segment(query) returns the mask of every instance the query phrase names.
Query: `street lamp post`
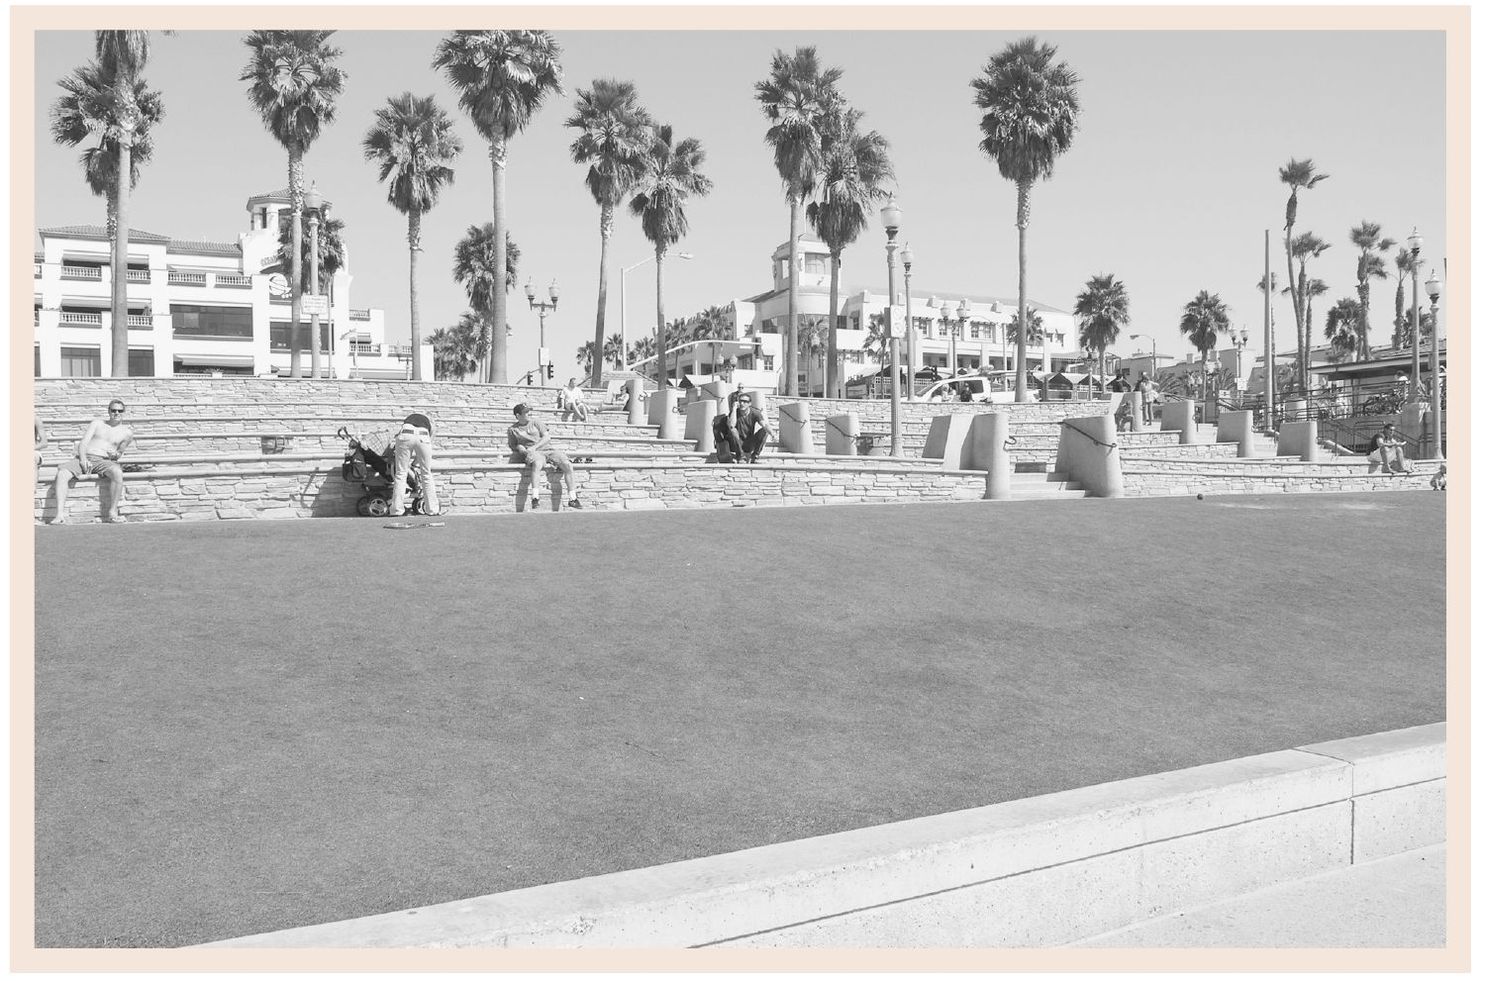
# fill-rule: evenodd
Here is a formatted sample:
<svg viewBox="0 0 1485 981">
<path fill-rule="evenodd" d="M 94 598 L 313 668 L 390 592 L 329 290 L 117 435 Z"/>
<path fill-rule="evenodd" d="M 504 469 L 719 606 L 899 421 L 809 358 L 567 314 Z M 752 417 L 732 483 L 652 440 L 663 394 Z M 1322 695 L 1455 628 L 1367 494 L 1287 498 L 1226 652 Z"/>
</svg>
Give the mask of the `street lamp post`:
<svg viewBox="0 0 1485 981">
<path fill-rule="evenodd" d="M 1431 305 L 1432 338 L 1430 366 L 1431 374 L 1431 445 L 1432 459 L 1443 459 L 1442 438 L 1443 427 L 1439 349 L 1441 333 L 1441 326 L 1438 315 L 1438 301 L 1441 294 L 1441 283 L 1432 270 L 1425 286 Z"/>
<path fill-rule="evenodd" d="M 1420 354 L 1420 330 L 1418 300 L 1418 270 L 1422 239 L 1415 226 L 1414 230 L 1407 240 L 1411 256 L 1412 310 L 1412 370 L 1411 401 L 1416 403 L 1419 398 L 1419 391 L 1421 371 Z"/>
<path fill-rule="evenodd" d="M 1143 339 L 1151 341 L 1151 369 L 1150 374 L 1153 381 L 1158 365 L 1156 350 L 1156 342 L 1152 335 L 1145 335 L 1138 333 L 1133 333 L 1129 335 L 1131 340 L 1138 339 Z"/>
<path fill-rule="evenodd" d="M 958 322 L 954 329 L 955 350 L 953 356 L 954 366 L 954 373 L 958 375 L 959 367 L 957 361 L 957 340 L 963 338 L 965 326 L 970 316 L 971 308 L 967 298 L 962 298 L 956 309 Z"/>
<path fill-rule="evenodd" d="M 907 344 L 908 378 L 907 401 L 912 402 L 916 401 L 916 378 L 918 362 L 916 337 L 917 331 L 911 316 L 911 293 L 910 278 L 913 256 L 908 244 L 905 241 L 901 251 L 901 257 L 904 273 L 905 305 L 905 333 Z"/>
<path fill-rule="evenodd" d="M 1234 337 L 1236 351 L 1235 388 L 1240 392 L 1247 392 L 1242 367 L 1242 353 L 1248 341 L 1248 334 L 1247 329 L 1243 328 Z"/>
<path fill-rule="evenodd" d="M 953 326 L 953 308 L 949 300 L 945 299 L 939 307 L 940 320 L 942 333 L 948 334 L 950 349 L 948 367 L 948 373 L 951 378 L 956 375 L 957 359 L 957 352 L 956 333 Z"/>
<path fill-rule="evenodd" d="M 627 273 L 653 260 L 655 256 L 651 255 L 629 266 L 621 268 L 621 352 L 626 365 L 628 356 L 627 345 L 627 312 L 625 284 Z M 695 257 L 690 252 L 677 252 L 674 256 L 687 261 Z"/>
<path fill-rule="evenodd" d="M 309 224 L 310 234 L 310 293 L 315 296 L 315 307 L 310 319 L 312 362 L 312 374 L 317 377 L 319 373 L 318 357 L 320 350 L 319 338 L 320 322 L 318 310 L 319 298 L 319 260 L 318 233 L 324 201 L 317 189 L 317 182 L 312 181 L 310 189 L 303 195 L 303 204 Z"/>
<path fill-rule="evenodd" d="M 529 278 L 525 286 L 525 292 L 530 308 L 538 311 L 540 328 L 539 343 L 538 373 L 541 377 L 541 385 L 545 387 L 547 367 L 550 363 L 550 357 L 545 345 L 545 318 L 548 311 L 555 311 L 558 305 L 560 292 L 554 278 L 548 289 L 550 301 L 537 301 L 536 290 Z M 601 352 L 595 352 L 595 357 L 601 357 Z"/>
<path fill-rule="evenodd" d="M 895 300 L 895 254 L 897 247 L 895 240 L 901 223 L 901 212 L 893 196 L 881 210 L 880 215 L 887 235 L 888 293 L 884 317 L 885 340 L 889 354 L 890 386 L 890 454 L 894 457 L 901 456 L 901 435 L 899 405 L 901 396 L 899 383 L 897 350 L 892 321 L 892 306 Z"/>
</svg>

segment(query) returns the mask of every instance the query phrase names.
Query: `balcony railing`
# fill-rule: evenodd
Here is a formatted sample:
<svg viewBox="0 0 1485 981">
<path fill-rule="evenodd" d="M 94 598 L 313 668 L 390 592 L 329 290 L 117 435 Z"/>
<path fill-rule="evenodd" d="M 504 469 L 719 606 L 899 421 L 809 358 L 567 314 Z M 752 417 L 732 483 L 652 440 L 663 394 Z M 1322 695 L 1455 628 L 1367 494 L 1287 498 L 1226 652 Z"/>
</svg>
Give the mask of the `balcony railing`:
<svg viewBox="0 0 1485 981">
<path fill-rule="evenodd" d="M 151 275 L 150 270 L 144 270 L 128 269 L 126 275 L 126 282 L 147 283 L 151 282 Z"/>
<path fill-rule="evenodd" d="M 358 309 L 352 308 L 349 313 L 350 320 L 355 321 L 367 321 L 371 320 L 371 309 Z"/>
<path fill-rule="evenodd" d="M 91 313 L 63 311 L 59 313 L 59 324 L 69 326 L 101 326 L 103 321 L 102 313 Z"/>
<path fill-rule="evenodd" d="M 61 278 L 72 280 L 88 280 L 101 281 L 102 275 L 102 267 L 77 266 L 64 264 L 61 268 Z"/>
<path fill-rule="evenodd" d="M 206 286 L 206 273 L 171 270 L 168 273 L 168 281 L 170 285 Z"/>
<path fill-rule="evenodd" d="M 229 273 L 217 273 L 215 279 L 216 285 L 220 287 L 233 288 L 250 288 L 252 284 L 251 278 L 244 275 Z"/>
<path fill-rule="evenodd" d="M 148 315 L 143 315 L 129 314 L 127 317 L 127 326 L 131 328 L 146 329 L 152 329 L 154 325 L 152 316 Z"/>
</svg>

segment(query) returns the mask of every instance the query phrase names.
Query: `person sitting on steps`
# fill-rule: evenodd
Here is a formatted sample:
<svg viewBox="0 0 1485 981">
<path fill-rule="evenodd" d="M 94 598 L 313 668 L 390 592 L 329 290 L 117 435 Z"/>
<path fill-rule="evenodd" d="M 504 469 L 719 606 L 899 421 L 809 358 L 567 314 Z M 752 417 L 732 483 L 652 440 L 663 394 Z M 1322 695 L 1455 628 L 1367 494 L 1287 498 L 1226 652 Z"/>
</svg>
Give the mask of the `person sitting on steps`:
<svg viewBox="0 0 1485 981">
<path fill-rule="evenodd" d="M 124 424 L 125 405 L 120 399 L 112 399 L 108 405 L 107 419 L 92 419 L 77 446 L 76 455 L 62 462 L 58 467 L 54 482 L 56 513 L 52 525 L 67 524 L 66 507 L 68 492 L 74 480 L 85 473 L 99 475 L 99 495 L 102 520 L 107 523 L 122 523 L 126 521 L 119 513 L 118 508 L 123 499 L 123 471 L 119 460 L 134 438 L 131 428 Z"/>
<path fill-rule="evenodd" d="M 1404 440 L 1397 434 L 1395 424 L 1389 422 L 1384 424 L 1382 430 L 1369 440 L 1367 460 L 1373 465 L 1369 472 L 1375 473 L 1378 467 L 1391 475 L 1410 472 L 1405 463 L 1402 451 Z"/>
<path fill-rule="evenodd" d="M 581 509 L 583 505 L 576 495 L 572 463 L 564 452 L 553 447 L 545 426 L 530 417 L 530 406 L 521 402 L 512 408 L 518 422 L 508 428 L 508 444 L 512 453 L 511 462 L 523 463 L 531 473 L 533 509 L 534 511 L 541 496 L 535 492 L 536 484 L 544 467 L 550 463 L 560 471 L 569 498 L 567 507 Z"/>
</svg>

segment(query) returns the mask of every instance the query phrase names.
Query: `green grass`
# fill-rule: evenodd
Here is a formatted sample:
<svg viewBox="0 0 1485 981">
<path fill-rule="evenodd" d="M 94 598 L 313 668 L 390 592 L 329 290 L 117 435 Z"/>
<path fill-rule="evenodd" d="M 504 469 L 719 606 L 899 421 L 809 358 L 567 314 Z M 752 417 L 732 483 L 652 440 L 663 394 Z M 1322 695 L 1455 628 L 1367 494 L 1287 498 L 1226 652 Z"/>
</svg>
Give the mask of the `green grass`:
<svg viewBox="0 0 1485 981">
<path fill-rule="evenodd" d="M 36 941 L 41 946 L 178 945 L 363 915 L 905 819 L 1337 738 L 1443 720 L 1444 495 L 1390 494 L 493 516 L 448 516 L 446 527 L 394 532 L 375 519 L 37 528 Z"/>
</svg>

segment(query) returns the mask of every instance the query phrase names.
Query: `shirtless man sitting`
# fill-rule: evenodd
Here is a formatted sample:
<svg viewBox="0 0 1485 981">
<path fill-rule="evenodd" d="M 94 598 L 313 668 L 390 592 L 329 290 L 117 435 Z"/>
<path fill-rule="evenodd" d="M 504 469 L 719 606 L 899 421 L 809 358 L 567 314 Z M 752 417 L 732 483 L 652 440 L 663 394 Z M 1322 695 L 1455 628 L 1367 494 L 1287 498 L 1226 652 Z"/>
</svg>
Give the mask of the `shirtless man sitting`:
<svg viewBox="0 0 1485 981">
<path fill-rule="evenodd" d="M 78 456 L 63 461 L 58 467 L 54 485 L 57 508 L 52 524 L 66 524 L 66 495 L 76 477 L 85 474 L 97 474 L 100 478 L 100 508 L 103 520 L 108 523 L 121 523 L 126 520 L 117 511 L 123 497 L 123 471 L 118 461 L 133 440 L 132 430 L 124 423 L 125 405 L 120 399 L 109 402 L 107 419 L 94 419 L 87 428 L 78 444 Z"/>
</svg>

